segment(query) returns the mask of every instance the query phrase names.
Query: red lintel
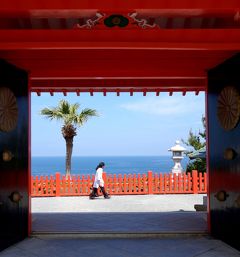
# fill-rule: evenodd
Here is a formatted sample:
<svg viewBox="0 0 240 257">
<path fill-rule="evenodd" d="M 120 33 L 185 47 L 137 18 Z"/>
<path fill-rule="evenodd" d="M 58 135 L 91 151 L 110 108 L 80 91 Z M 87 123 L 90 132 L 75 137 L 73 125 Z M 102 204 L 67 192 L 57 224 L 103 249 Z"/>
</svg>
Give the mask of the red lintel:
<svg viewBox="0 0 240 257">
<path fill-rule="evenodd" d="M 155 49 L 198 50 L 223 50 L 227 49 L 232 50 L 240 50 L 240 29 L 174 29 L 172 30 L 98 30 L 92 31 L 86 30 L 82 31 L 68 30 L 1 30 L 0 37 L 0 49 L 55 49 Z"/>
<path fill-rule="evenodd" d="M 118 10 L 122 11 L 128 9 L 202 9 L 200 10 L 209 9 L 220 9 L 239 8 L 240 5 L 238 0 L 211 0 L 193 0 L 195 1 L 183 0 L 179 1 L 173 0 L 164 1 L 160 0 L 151 0 L 145 1 L 133 0 L 129 1 L 113 0 L 106 0 L 102 1 L 96 0 L 80 0 L 82 1 L 70 0 L 67 1 L 63 0 L 43 0 L 39 1 L 33 0 L 10 0 L 2 0 L 0 10 L 5 11 L 35 11 L 35 12 L 43 10 L 55 11 L 58 10 L 79 10 L 77 9 L 94 10 L 104 9 L 109 10 Z"/>
</svg>

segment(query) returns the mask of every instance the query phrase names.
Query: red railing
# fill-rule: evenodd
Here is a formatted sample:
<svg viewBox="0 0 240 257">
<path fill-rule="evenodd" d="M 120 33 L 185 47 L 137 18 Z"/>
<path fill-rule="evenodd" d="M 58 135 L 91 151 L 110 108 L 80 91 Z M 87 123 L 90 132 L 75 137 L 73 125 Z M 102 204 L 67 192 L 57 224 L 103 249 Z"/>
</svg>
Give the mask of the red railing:
<svg viewBox="0 0 240 257">
<path fill-rule="evenodd" d="M 119 175 L 103 174 L 105 183 L 105 187 L 108 193 L 112 195 L 126 195 L 149 194 L 190 194 L 207 193 L 207 180 L 206 173 L 203 175 L 195 170 L 192 173 L 176 175 L 177 174 L 153 174 L 151 170 L 146 174 L 141 174 Z M 61 176 L 60 173 L 56 173 L 55 176 L 36 176 L 31 178 L 31 196 L 34 197 L 59 196 L 85 196 L 90 194 L 92 185 L 94 180 L 94 175 L 80 176 L 73 176 L 66 178 L 65 176 Z"/>
</svg>

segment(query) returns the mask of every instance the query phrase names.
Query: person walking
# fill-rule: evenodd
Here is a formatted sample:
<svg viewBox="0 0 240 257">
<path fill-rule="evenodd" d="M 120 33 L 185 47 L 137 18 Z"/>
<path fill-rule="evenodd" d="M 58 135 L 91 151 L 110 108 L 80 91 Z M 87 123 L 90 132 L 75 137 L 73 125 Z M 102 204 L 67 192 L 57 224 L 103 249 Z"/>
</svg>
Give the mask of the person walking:
<svg viewBox="0 0 240 257">
<path fill-rule="evenodd" d="M 99 186 L 103 194 L 105 199 L 110 199 L 110 197 L 106 192 L 104 186 L 104 181 L 102 176 L 103 172 L 103 168 L 105 167 L 105 163 L 104 162 L 100 162 L 96 168 L 96 172 L 93 186 L 93 190 L 89 197 L 91 198 L 89 199 L 94 199 L 99 196 L 97 191 L 98 191 Z"/>
</svg>

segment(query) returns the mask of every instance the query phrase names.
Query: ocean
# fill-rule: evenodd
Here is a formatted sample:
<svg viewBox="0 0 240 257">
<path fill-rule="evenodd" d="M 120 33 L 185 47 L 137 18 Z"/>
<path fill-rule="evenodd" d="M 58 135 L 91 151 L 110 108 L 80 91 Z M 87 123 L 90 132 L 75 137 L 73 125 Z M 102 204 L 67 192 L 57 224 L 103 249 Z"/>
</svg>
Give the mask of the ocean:
<svg viewBox="0 0 240 257">
<path fill-rule="evenodd" d="M 78 175 L 95 174 L 95 169 L 99 162 L 104 161 L 106 166 L 104 170 L 109 174 L 129 174 L 133 173 L 142 174 L 147 173 L 150 169 L 155 173 L 169 173 L 174 165 L 173 161 L 170 156 L 102 156 L 80 157 L 76 157 L 72 156 L 72 162 L 71 175 Z M 31 157 L 31 171 L 33 176 L 40 175 L 52 175 L 58 172 L 65 175 L 65 157 L 64 156 L 60 157 Z M 185 171 L 188 160 L 186 156 L 181 163 Z"/>
</svg>

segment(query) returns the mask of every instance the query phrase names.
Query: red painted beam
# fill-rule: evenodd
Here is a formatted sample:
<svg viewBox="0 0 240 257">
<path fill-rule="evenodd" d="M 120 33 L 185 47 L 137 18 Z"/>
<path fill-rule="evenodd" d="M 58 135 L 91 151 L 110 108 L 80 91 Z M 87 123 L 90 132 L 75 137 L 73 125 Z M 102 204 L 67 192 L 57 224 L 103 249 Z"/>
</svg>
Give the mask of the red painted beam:
<svg viewBox="0 0 240 257">
<path fill-rule="evenodd" d="M 239 5 L 237 8 L 232 7 L 230 8 L 203 8 L 205 9 L 193 8 L 195 9 L 189 8 L 184 9 L 174 8 L 169 9 L 163 8 L 159 9 L 145 8 L 137 9 L 139 8 L 128 8 L 122 9 L 115 8 L 107 9 L 103 8 L 89 9 L 67 9 L 69 8 L 61 9 L 43 9 L 33 10 L 11 9 L 6 10 L 0 7 L 0 18 L 11 19 L 17 18 L 20 19 L 24 19 L 24 22 L 28 22 L 27 19 L 50 19 L 52 18 L 63 19 L 62 22 L 65 22 L 66 19 L 89 18 L 94 17 L 98 11 L 104 14 L 109 15 L 113 13 L 119 13 L 124 15 L 135 12 L 140 16 L 159 17 L 181 17 L 190 18 L 195 17 L 204 18 L 208 17 L 229 18 L 235 17 L 240 7 Z"/>
<path fill-rule="evenodd" d="M 0 37 L 0 49 L 68 49 L 140 49 L 174 49 L 178 50 L 183 49 L 194 50 L 198 49 L 205 50 L 240 50 L 240 29 L 199 29 L 153 30 L 114 30 L 94 30 L 94 32 L 89 30 L 83 30 L 79 31 L 73 30 L 1 30 Z"/>
<path fill-rule="evenodd" d="M 22 68 L 31 72 L 32 78 L 37 79 L 65 79 L 63 78 L 76 79 L 80 78 L 85 79 L 98 78 L 110 79 L 117 76 L 121 78 L 127 77 L 132 78 L 142 77 L 163 78 L 201 78 L 206 77 L 205 70 L 213 67 L 235 53 L 231 51 L 226 52 L 216 51 L 204 51 L 150 50 L 79 50 L 72 51 L 70 50 L 38 50 L 31 51 L 22 51 L 21 55 L 19 51 L 14 51 L 0 52 L 0 57 Z"/>
<path fill-rule="evenodd" d="M 1 42 L 95 42 L 126 42 L 126 40 L 132 42 L 164 42 L 165 39 L 168 42 L 188 42 L 186 41 L 195 42 L 217 42 L 220 40 L 223 42 L 227 42 L 231 41 L 236 42 L 240 41 L 240 29 L 175 29 L 167 30 L 155 29 L 151 30 L 133 29 L 121 29 L 81 30 L 44 30 L 40 29 L 32 30 L 6 30 L 2 29 L 0 36 Z M 203 36 L 207 36 L 204 39 Z"/>
<path fill-rule="evenodd" d="M 97 49 L 105 49 L 103 50 L 112 49 L 147 49 L 176 50 L 200 50 L 233 51 L 240 51 L 240 42 L 223 42 L 219 41 L 214 43 L 197 43 L 199 42 L 194 43 L 184 42 L 180 43 L 152 42 L 138 42 L 140 43 L 132 42 L 113 42 L 115 43 L 107 42 L 99 42 L 101 43 L 93 42 L 58 42 L 53 42 L 12 42 L 9 43 L 5 42 L 0 42 L 0 50 L 17 50 L 21 49 L 26 50 L 35 49 L 39 50 L 40 49 Z"/>
<path fill-rule="evenodd" d="M 22 61 L 31 62 L 37 66 L 36 59 L 40 60 L 42 65 L 47 59 L 49 61 L 62 62 L 71 60 L 73 64 L 77 64 L 78 60 L 77 59 L 83 60 L 85 65 L 85 62 L 90 62 L 88 58 L 102 61 L 103 57 L 106 64 L 109 60 L 123 58 L 128 57 L 128 62 L 137 63 L 136 58 L 140 60 L 145 60 L 157 63 L 159 59 L 163 59 L 163 61 L 168 61 L 169 58 L 176 58 L 176 55 L 181 58 L 187 59 L 191 58 L 197 60 L 196 64 L 198 64 L 201 59 L 214 59 L 220 55 L 224 56 L 225 53 L 221 51 L 208 51 L 207 56 L 203 55 L 204 51 L 206 55 L 206 50 L 191 49 L 193 50 L 183 51 L 175 50 L 171 49 L 171 51 L 164 50 L 148 49 L 83 49 L 40 49 L 42 48 L 33 50 L 33 49 L 17 51 L 8 51 L 0 52 L 1 56 L 5 58 L 10 58 L 18 60 L 22 59 Z"/>
<path fill-rule="evenodd" d="M 130 92 L 131 95 L 134 92 L 143 92 L 144 87 L 148 92 L 168 92 L 169 90 L 174 91 L 206 91 L 205 79 L 201 80 L 180 79 L 176 80 L 170 80 L 172 79 L 164 80 L 140 80 L 142 79 L 134 80 L 133 85 L 134 83 L 134 88 L 132 85 L 124 86 L 123 80 L 121 81 L 112 79 L 108 86 L 106 85 L 102 88 L 102 81 L 96 80 L 91 80 L 83 81 L 79 80 L 71 81 L 67 80 L 49 80 L 35 81 L 31 81 L 31 86 L 30 90 L 41 92 L 46 90 L 48 91 L 53 90 L 55 92 L 66 90 L 69 92 L 75 92 L 80 89 L 82 93 L 83 92 L 90 92 L 90 95 L 93 95 L 93 92 L 116 92 L 116 88 L 119 89 L 119 92 Z"/>
<path fill-rule="evenodd" d="M 51 11 L 60 10 L 69 10 L 86 9 L 97 10 L 101 9 L 112 10 L 140 9 L 205 9 L 220 9 L 239 8 L 239 0 L 215 0 L 211 1 L 207 0 L 194 0 L 196 1 L 183 0 L 179 1 L 173 0 L 164 1 L 158 0 L 141 1 L 137 0 L 126 1 L 116 0 L 107 0 L 103 1 L 95 0 L 80 0 L 82 1 L 70 0 L 67 1 L 63 0 L 43 0 L 39 1 L 31 0 L 12 0 L 10 1 L 6 0 L 2 0 L 0 10 L 5 11 L 29 11 L 31 10 L 36 12 L 42 10 L 47 10 Z"/>
<path fill-rule="evenodd" d="M 134 79 L 139 77 L 145 79 L 143 78 L 162 79 L 182 79 L 186 78 L 195 79 L 202 79 L 206 77 L 203 70 L 205 67 L 209 69 L 210 64 L 206 62 L 206 65 L 197 66 L 195 68 L 188 66 L 185 68 L 190 70 L 187 72 L 182 71 L 182 73 L 176 71 L 178 67 L 177 65 L 173 65 L 172 70 L 172 76 L 170 70 L 164 70 L 162 71 L 158 69 L 152 69 L 154 70 L 145 69 L 140 67 L 141 70 L 134 70 L 136 69 L 129 70 L 125 70 L 125 69 L 120 72 L 115 68 L 111 70 L 98 70 L 94 65 L 92 71 L 87 70 L 83 69 L 77 73 L 77 71 L 73 72 L 72 71 L 70 75 L 65 73 L 61 74 L 62 68 L 53 73 L 46 71 L 45 75 L 43 71 L 36 70 L 33 66 L 26 66 L 33 69 L 31 73 L 32 73 L 32 79 L 37 80 L 41 80 L 54 79 L 61 80 L 67 78 L 70 80 L 76 80 L 81 79 L 85 80 L 90 79 L 96 79 L 96 80 L 100 77 L 108 80 L 112 78 L 112 77 L 121 79 L 130 78 Z M 24 68 L 20 64 L 19 67 Z M 119 75 L 119 78 L 114 76 Z M 53 67 L 50 64 L 49 67 Z M 66 68 L 67 70 L 67 66 L 63 66 Z M 189 63 L 194 65 L 192 62 Z M 161 67 L 161 65 L 156 67 Z M 11 62 L 14 63 L 16 62 Z"/>
<path fill-rule="evenodd" d="M 112 77 L 110 78 L 101 78 L 103 79 L 95 78 L 86 78 L 88 79 L 81 78 L 77 78 L 73 79 L 65 78 L 60 79 L 58 78 L 46 79 L 42 78 L 36 79 L 38 78 L 30 78 L 31 86 L 37 86 L 44 87 L 45 84 L 48 84 L 49 86 L 54 88 L 54 82 L 62 86 L 60 87 L 69 87 L 74 86 L 75 88 L 79 84 L 79 89 L 81 89 L 80 87 L 85 86 L 90 87 L 88 86 L 93 85 L 97 87 L 106 88 L 106 89 L 113 86 L 115 87 L 119 86 L 124 87 L 134 88 L 136 86 L 141 85 L 147 85 L 142 88 L 147 88 L 147 86 L 155 87 L 157 85 L 166 83 L 167 87 L 171 83 L 178 84 L 182 84 L 187 83 L 187 85 L 197 81 L 200 82 L 198 86 L 202 87 L 202 84 L 205 88 L 206 81 L 206 77 L 200 78 L 180 78 L 182 77 L 174 78 L 169 77 L 167 78 L 156 78 L 148 77 L 150 78 L 144 77 L 129 78 L 123 77 Z M 104 82 L 104 87 L 103 85 Z"/>
</svg>

